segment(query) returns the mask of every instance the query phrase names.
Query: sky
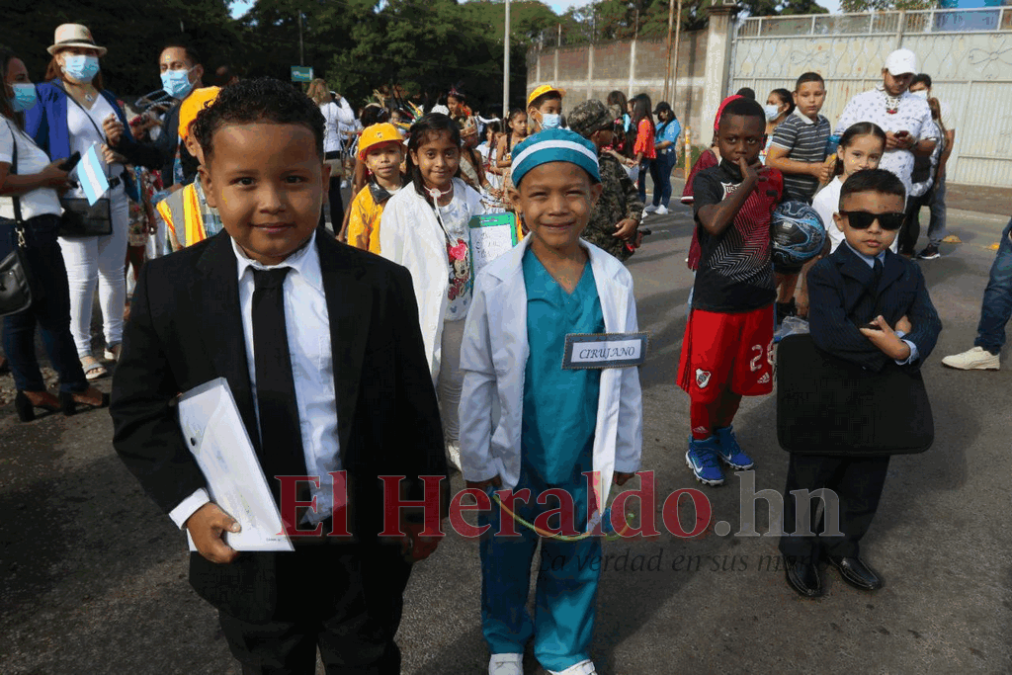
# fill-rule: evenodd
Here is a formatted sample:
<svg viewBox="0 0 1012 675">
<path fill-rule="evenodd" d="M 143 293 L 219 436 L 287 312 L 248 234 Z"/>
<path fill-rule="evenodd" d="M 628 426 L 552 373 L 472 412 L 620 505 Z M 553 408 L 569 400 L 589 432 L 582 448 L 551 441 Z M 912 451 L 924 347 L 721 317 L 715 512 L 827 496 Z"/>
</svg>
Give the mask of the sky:
<svg viewBox="0 0 1012 675">
<path fill-rule="evenodd" d="M 589 4 L 590 0 L 554 0 L 556 1 L 544 0 L 557 14 L 561 14 L 571 7 Z M 253 4 L 253 0 L 236 0 L 232 6 L 232 17 L 238 17 L 244 14 Z M 839 0 L 819 0 L 819 4 L 826 8 L 832 13 L 838 13 L 840 10 Z"/>
</svg>

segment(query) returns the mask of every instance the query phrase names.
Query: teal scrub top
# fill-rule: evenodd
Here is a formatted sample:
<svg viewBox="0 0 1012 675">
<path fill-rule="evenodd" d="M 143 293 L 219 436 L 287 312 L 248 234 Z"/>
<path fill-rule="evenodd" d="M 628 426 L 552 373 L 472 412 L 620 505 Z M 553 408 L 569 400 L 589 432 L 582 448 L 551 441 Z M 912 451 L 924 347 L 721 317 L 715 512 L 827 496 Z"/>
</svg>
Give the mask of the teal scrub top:
<svg viewBox="0 0 1012 675">
<path fill-rule="evenodd" d="M 575 465 L 582 455 L 592 452 L 600 388 L 600 369 L 562 370 L 566 334 L 604 333 L 604 320 L 591 263 L 588 259 L 576 289 L 570 294 L 563 290 L 528 247 L 523 257 L 522 265 L 527 297 L 527 333 L 530 352 L 525 371 L 522 428 L 522 460 L 548 484 L 562 485 L 570 481 Z"/>
</svg>

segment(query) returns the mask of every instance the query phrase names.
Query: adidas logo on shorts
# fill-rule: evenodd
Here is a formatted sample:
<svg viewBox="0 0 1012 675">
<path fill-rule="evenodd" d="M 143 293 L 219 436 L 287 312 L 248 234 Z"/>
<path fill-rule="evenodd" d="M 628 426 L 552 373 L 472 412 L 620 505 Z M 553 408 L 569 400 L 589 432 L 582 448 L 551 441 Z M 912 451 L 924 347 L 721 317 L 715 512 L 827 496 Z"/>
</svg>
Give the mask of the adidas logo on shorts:
<svg viewBox="0 0 1012 675">
<path fill-rule="evenodd" d="M 758 381 L 759 384 L 765 384 L 770 382 L 770 375 L 769 373 L 765 373 Z"/>
</svg>

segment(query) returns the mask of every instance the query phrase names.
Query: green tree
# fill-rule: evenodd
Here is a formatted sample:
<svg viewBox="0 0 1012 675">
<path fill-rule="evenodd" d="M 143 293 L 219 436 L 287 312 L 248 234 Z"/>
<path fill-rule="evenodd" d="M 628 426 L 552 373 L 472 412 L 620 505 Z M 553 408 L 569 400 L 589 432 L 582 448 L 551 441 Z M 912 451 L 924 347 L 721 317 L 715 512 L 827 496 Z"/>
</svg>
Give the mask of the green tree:
<svg viewBox="0 0 1012 675">
<path fill-rule="evenodd" d="M 939 4 L 934 0 L 841 0 L 841 11 L 846 12 L 859 12 L 874 11 L 934 9 Z"/>
</svg>

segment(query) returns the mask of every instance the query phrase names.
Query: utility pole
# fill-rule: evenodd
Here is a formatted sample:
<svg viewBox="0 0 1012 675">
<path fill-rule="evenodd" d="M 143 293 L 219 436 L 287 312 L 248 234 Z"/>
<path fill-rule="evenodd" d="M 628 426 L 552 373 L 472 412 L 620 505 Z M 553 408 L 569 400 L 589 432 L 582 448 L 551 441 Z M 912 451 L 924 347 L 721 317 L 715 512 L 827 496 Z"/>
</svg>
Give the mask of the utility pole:
<svg viewBox="0 0 1012 675">
<path fill-rule="evenodd" d="M 503 124 L 504 128 L 508 123 L 509 113 L 510 73 L 510 33 L 511 29 L 510 12 L 510 0 L 505 0 L 504 50 L 504 73 L 505 73 L 503 85 Z"/>
<path fill-rule="evenodd" d="M 678 59 L 680 40 L 680 29 L 682 9 L 682 0 L 678 0 L 677 7 L 677 14 L 678 20 L 675 27 L 674 62 L 672 67 L 673 75 L 671 98 L 669 102 L 674 110 L 677 97 L 678 84 L 677 77 Z"/>
<path fill-rule="evenodd" d="M 669 17 L 666 42 L 666 68 L 664 85 L 663 90 L 663 100 L 669 101 L 671 70 L 672 33 L 675 5 L 675 0 L 669 0 Z"/>
</svg>

